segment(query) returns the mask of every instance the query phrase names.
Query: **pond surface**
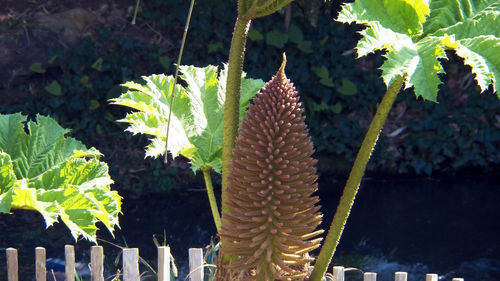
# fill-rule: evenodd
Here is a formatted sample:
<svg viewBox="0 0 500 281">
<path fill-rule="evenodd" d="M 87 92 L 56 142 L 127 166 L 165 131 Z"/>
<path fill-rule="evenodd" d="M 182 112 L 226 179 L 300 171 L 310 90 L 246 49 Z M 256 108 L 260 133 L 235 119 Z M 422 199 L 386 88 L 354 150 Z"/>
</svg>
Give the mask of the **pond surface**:
<svg viewBox="0 0 500 281">
<path fill-rule="evenodd" d="M 423 274 L 431 272 L 440 274 L 442 280 L 449 280 L 453 277 L 464 277 L 468 281 L 480 281 L 500 280 L 500 183 L 490 178 L 431 180 L 380 180 L 368 177 L 362 184 L 333 263 L 380 273 L 378 280 L 393 280 L 393 271 L 409 271 L 409 281 L 424 280 Z M 103 230 L 98 237 L 122 246 L 138 247 L 143 258 L 154 265 L 156 256 L 153 234 L 162 244 L 164 232 L 182 276 L 186 274 L 187 252 L 189 247 L 203 247 L 209 243 L 215 231 L 205 193 L 200 191 L 191 191 L 171 194 L 164 194 L 136 200 L 124 200 L 124 208 L 120 223 L 122 229 L 117 231 L 114 238 Z M 41 246 L 47 247 L 47 256 L 63 258 L 65 243 L 74 243 L 67 230 L 60 223 L 45 230 L 43 219 L 37 214 L 30 212 L 17 212 L 12 215 L 0 214 L 0 248 L 14 247 L 19 249 L 20 280 L 32 280 L 34 264 L 34 247 Z M 320 194 L 324 217 L 324 230 L 329 226 L 342 189 L 335 180 L 326 178 L 320 182 Z M 108 266 L 107 275 L 115 272 L 114 262 L 119 253 L 119 249 L 104 242 L 99 242 L 104 246 Z M 76 245 L 77 256 L 84 262 L 88 262 L 89 242 L 79 241 Z M 5 263 L 5 252 L 0 252 L 0 280 L 6 280 Z M 350 272 L 351 280 L 359 280 L 359 272 Z"/>
<path fill-rule="evenodd" d="M 500 183 L 492 179 L 478 177 L 473 179 L 421 180 L 396 180 L 384 181 L 373 179 L 365 180 L 362 184 L 344 232 L 337 254 L 339 258 L 333 262 L 347 266 L 355 266 L 364 265 L 363 270 L 372 270 L 378 272 L 391 270 L 391 279 L 395 270 L 410 271 L 418 273 L 437 273 L 446 277 L 440 280 L 451 280 L 451 277 L 463 277 L 467 280 L 500 280 Z M 423 274 L 413 277 L 409 275 L 409 280 L 423 280 Z M 329 211 L 325 211 L 327 219 L 333 217 Z M 345 264 L 350 261 L 355 264 Z"/>
</svg>

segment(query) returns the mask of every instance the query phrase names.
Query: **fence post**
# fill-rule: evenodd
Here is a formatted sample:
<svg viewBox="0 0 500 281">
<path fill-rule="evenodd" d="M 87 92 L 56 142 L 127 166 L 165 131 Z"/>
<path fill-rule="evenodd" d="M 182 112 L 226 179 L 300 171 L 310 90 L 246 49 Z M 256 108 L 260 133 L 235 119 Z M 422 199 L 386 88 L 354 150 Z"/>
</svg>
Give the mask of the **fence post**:
<svg viewBox="0 0 500 281">
<path fill-rule="evenodd" d="M 372 272 L 365 272 L 363 275 L 363 281 L 376 281 L 376 278 L 377 274 Z"/>
<path fill-rule="evenodd" d="M 407 272 L 395 272 L 395 281 L 407 281 Z"/>
<path fill-rule="evenodd" d="M 75 281 L 75 255 L 74 246 L 72 245 L 65 245 L 65 281 Z"/>
<path fill-rule="evenodd" d="M 6 251 L 7 265 L 8 277 L 8 281 L 18 281 L 18 262 L 17 249 L 11 248 L 7 248 Z"/>
<path fill-rule="evenodd" d="M 161 246 L 163 247 L 158 247 L 158 281 L 170 281 L 170 247 L 168 246 Z"/>
<path fill-rule="evenodd" d="M 453 278 L 452 281 L 464 281 L 464 278 Z"/>
<path fill-rule="evenodd" d="M 46 281 L 46 253 L 45 248 L 41 247 L 36 247 L 35 250 L 35 273 L 36 281 Z"/>
<path fill-rule="evenodd" d="M 333 269 L 333 280 L 336 281 L 344 281 L 345 272 L 344 267 L 340 266 L 334 266 Z"/>
<path fill-rule="evenodd" d="M 123 281 L 139 281 L 139 269 L 138 265 L 139 253 L 138 248 L 125 248 L 122 250 L 123 270 Z"/>
<path fill-rule="evenodd" d="M 92 246 L 91 249 L 91 281 L 104 281 L 103 272 L 103 250 L 102 246 Z"/>
<path fill-rule="evenodd" d="M 204 277 L 203 258 L 203 249 L 199 248 L 190 248 L 189 251 L 189 268 L 190 280 L 193 281 L 203 281 Z"/>
<path fill-rule="evenodd" d="M 438 275 L 436 274 L 426 274 L 426 278 L 425 281 L 438 281 Z"/>
</svg>

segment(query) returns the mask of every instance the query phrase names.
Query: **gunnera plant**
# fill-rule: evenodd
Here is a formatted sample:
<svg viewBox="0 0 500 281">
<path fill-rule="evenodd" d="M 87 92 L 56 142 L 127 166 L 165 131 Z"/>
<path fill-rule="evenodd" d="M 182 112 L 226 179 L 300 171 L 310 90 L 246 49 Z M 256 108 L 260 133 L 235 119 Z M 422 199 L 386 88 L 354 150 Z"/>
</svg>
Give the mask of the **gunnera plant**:
<svg viewBox="0 0 500 281">
<path fill-rule="evenodd" d="M 222 213 L 228 223 L 222 226 L 220 236 L 227 241 L 222 253 L 237 256 L 238 260 L 224 268 L 233 276 L 242 274 L 256 280 L 301 280 L 307 275 L 308 264 L 311 260 L 307 253 L 320 246 L 321 238 L 316 238 L 323 230 L 316 230 L 322 219 L 322 215 L 319 211 L 319 198 L 311 195 L 317 190 L 316 160 L 311 157 L 314 151 L 297 91 L 284 72 L 286 57 L 277 73 L 261 90 L 254 99 L 242 121 L 239 136 L 236 140 L 229 178 L 228 195 L 228 212 Z"/>
</svg>

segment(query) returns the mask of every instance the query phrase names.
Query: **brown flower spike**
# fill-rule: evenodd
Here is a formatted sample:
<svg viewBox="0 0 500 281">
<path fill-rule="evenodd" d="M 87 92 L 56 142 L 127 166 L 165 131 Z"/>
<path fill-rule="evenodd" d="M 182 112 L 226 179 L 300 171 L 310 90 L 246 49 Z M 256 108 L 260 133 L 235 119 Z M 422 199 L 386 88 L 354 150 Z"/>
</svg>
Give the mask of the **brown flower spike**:
<svg viewBox="0 0 500 281">
<path fill-rule="evenodd" d="M 305 122 L 305 117 L 294 86 L 285 76 L 284 69 L 286 61 L 285 56 L 283 63 L 277 73 L 261 90 L 253 100 L 241 125 L 234 149 L 227 195 L 229 212 L 224 213 L 226 224 L 222 226 L 221 236 L 226 238 L 229 243 L 224 246 L 224 253 L 232 254 L 239 257 L 238 261 L 230 265 L 228 269 L 243 273 L 251 269 L 255 269 L 257 280 L 268 281 L 302 278 L 307 274 L 308 252 L 318 247 L 322 238 L 311 239 L 322 233 L 322 230 L 315 231 L 322 218 L 317 204 L 319 200 L 317 196 L 311 196 L 317 189 L 316 160 L 311 157 L 314 151 Z"/>
</svg>

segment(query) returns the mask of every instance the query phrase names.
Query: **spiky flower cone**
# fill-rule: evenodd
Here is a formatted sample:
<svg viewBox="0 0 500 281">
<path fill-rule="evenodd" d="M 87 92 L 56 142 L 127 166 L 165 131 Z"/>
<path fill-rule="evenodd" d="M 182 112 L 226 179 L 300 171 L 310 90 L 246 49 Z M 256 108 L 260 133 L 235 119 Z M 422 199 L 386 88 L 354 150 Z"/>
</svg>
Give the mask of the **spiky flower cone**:
<svg viewBox="0 0 500 281">
<path fill-rule="evenodd" d="M 294 86 L 286 77 L 284 71 L 285 60 L 276 75 L 265 85 L 254 99 L 247 112 L 247 119 L 243 120 L 234 149 L 227 196 L 229 212 L 223 214 L 226 223 L 219 234 L 227 240 L 222 252 L 239 256 L 238 261 L 228 266 L 227 270 L 243 274 L 253 268 L 256 274 L 255 279 L 265 281 L 294 279 L 303 277 L 307 272 L 307 265 L 310 261 L 307 253 L 319 246 L 321 238 L 311 240 L 323 231 L 315 231 L 323 216 L 319 213 L 318 196 L 311 196 L 317 189 L 316 160 L 311 157 L 314 151 L 305 122 L 305 117 Z"/>
</svg>

